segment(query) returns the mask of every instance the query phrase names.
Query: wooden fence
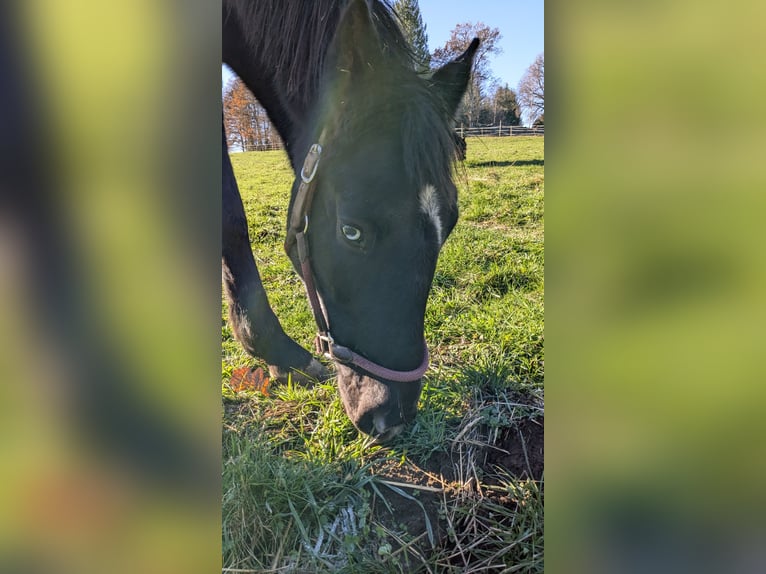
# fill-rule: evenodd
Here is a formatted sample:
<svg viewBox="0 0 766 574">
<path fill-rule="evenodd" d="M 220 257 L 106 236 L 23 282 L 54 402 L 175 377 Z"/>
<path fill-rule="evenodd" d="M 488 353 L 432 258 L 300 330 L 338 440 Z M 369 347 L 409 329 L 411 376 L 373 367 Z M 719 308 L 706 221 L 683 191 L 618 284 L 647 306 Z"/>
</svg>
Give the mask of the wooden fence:
<svg viewBox="0 0 766 574">
<path fill-rule="evenodd" d="M 496 137 L 519 136 L 544 136 L 544 126 L 527 127 L 519 126 L 498 125 L 496 126 L 473 127 L 469 128 L 458 127 L 454 130 L 462 137 Z M 269 144 L 262 144 L 254 146 L 246 146 L 245 151 L 271 151 L 285 149 L 281 141 L 277 140 Z"/>
<path fill-rule="evenodd" d="M 285 149 L 281 141 L 278 140 L 268 144 L 260 144 L 252 146 L 245 146 L 244 151 L 250 152 L 251 151 L 269 151 L 280 150 Z"/>
<path fill-rule="evenodd" d="M 464 128 L 460 127 L 456 128 L 456 132 L 463 137 L 483 137 L 516 136 L 544 136 L 544 126 L 526 127 L 522 126 L 498 125 L 496 126 L 491 126 Z"/>
</svg>

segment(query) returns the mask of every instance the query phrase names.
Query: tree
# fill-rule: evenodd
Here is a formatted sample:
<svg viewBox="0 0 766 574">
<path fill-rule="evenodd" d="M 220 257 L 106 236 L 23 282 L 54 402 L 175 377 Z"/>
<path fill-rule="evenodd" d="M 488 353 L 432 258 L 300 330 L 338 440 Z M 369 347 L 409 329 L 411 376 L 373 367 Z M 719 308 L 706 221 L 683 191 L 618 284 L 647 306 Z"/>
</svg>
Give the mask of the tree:
<svg viewBox="0 0 766 574">
<path fill-rule="evenodd" d="M 438 48 L 433 52 L 431 60 L 432 65 L 440 66 L 462 54 L 475 36 L 480 39 L 480 45 L 474 57 L 472 78 L 463 100 L 462 111 L 459 115 L 459 121 L 470 126 L 476 125 L 479 120 L 482 105 L 494 80 L 489 64 L 489 59 L 491 55 L 501 54 L 502 50 L 497 43 L 502 37 L 498 28 L 490 28 L 482 22 L 473 23 L 467 22 L 457 25 L 452 31 L 450 37 L 442 48 Z"/>
<path fill-rule="evenodd" d="M 520 111 L 516 93 L 506 85 L 504 86 L 498 86 L 495 91 L 492 98 L 493 110 L 493 124 L 512 125 L 520 125 Z"/>
<path fill-rule="evenodd" d="M 244 151 L 255 138 L 253 131 L 253 123 L 247 108 L 255 103 L 255 99 L 239 78 L 235 78 L 226 87 L 223 98 L 223 112 L 227 143 L 231 147 L 236 147 Z"/>
<path fill-rule="evenodd" d="M 540 54 L 526 71 L 519 84 L 518 92 L 519 102 L 529 125 L 533 125 L 544 113 L 544 54 Z"/>
<path fill-rule="evenodd" d="M 281 147 L 281 141 L 272 126 L 264 109 L 239 78 L 235 78 L 229 83 L 224 91 L 223 100 L 223 113 L 228 145 L 245 151 L 270 149 L 276 146 Z"/>
<path fill-rule="evenodd" d="M 418 63 L 418 71 L 427 72 L 430 67 L 431 56 L 428 47 L 428 38 L 426 32 L 426 27 L 423 23 L 418 3 L 418 0 L 397 0 L 393 5 L 394 10 L 398 17 L 403 34 L 411 47 Z"/>
</svg>

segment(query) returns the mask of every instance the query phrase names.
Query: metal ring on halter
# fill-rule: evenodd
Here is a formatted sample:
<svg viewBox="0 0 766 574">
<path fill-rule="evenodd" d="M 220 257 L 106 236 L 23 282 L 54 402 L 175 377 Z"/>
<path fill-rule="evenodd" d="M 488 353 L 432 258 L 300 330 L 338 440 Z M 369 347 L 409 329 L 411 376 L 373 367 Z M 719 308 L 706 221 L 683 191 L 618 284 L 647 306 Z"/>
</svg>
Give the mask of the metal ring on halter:
<svg viewBox="0 0 766 574">
<path fill-rule="evenodd" d="M 317 338 L 328 343 L 328 344 L 331 348 L 335 343 L 335 342 L 329 331 L 325 334 L 317 334 Z"/>
</svg>

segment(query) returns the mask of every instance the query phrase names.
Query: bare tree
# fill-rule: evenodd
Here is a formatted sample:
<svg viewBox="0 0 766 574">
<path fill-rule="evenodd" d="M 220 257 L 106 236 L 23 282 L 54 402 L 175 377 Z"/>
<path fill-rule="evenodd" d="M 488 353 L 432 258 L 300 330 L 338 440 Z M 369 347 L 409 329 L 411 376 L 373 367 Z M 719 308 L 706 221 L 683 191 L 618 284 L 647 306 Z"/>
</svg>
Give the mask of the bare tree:
<svg viewBox="0 0 766 574">
<path fill-rule="evenodd" d="M 544 54 L 540 54 L 526 71 L 519 84 L 518 93 L 518 100 L 529 125 L 533 125 L 536 121 L 544 115 Z"/>
<path fill-rule="evenodd" d="M 275 146 L 281 147 L 281 141 L 272 126 L 264 109 L 239 78 L 235 78 L 226 87 L 223 97 L 223 112 L 228 144 L 233 148 L 238 148 L 244 151 L 270 149 Z"/>
<path fill-rule="evenodd" d="M 452 30 L 451 35 L 443 47 L 436 49 L 432 55 L 431 62 L 432 66 L 440 66 L 463 53 L 474 37 L 478 37 L 481 42 L 474 58 L 472 78 L 463 100 L 461 121 L 473 127 L 478 122 L 482 103 L 487 97 L 494 80 L 489 63 L 489 58 L 493 55 L 500 54 L 502 50 L 497 43 L 502 37 L 498 28 L 490 28 L 482 22 L 473 23 L 468 22 L 459 24 Z"/>
</svg>

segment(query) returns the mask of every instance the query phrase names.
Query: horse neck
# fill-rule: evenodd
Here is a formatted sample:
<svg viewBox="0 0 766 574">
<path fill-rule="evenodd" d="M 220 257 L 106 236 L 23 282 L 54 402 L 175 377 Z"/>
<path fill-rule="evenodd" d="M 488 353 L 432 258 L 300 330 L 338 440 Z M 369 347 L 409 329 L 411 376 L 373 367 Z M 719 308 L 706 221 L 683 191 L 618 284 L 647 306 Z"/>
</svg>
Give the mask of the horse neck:
<svg viewBox="0 0 766 574">
<path fill-rule="evenodd" d="M 242 80 L 263 106 L 284 144 L 294 170 L 302 160 L 295 148 L 301 134 L 309 120 L 309 113 L 318 97 L 319 67 L 334 32 L 342 2 L 334 0 L 319 0 L 307 5 L 304 0 L 223 0 L 223 60 Z M 289 34 L 283 32 L 285 19 L 288 13 L 293 30 Z M 326 29 L 317 33 L 317 21 L 321 21 Z"/>
</svg>

